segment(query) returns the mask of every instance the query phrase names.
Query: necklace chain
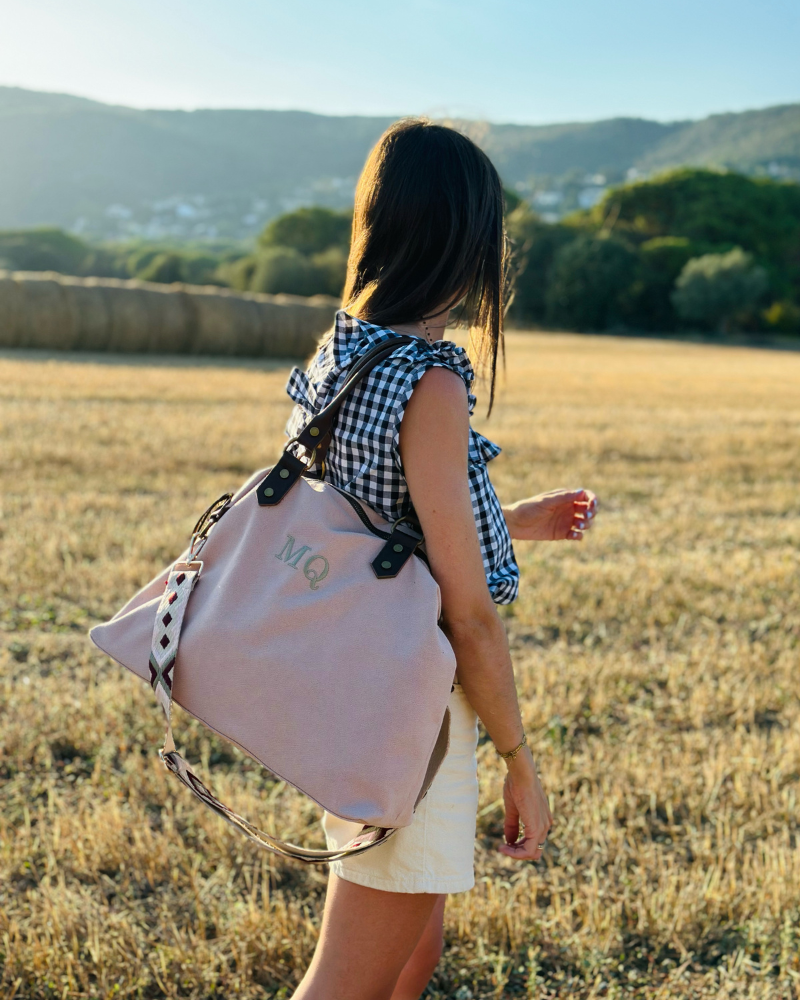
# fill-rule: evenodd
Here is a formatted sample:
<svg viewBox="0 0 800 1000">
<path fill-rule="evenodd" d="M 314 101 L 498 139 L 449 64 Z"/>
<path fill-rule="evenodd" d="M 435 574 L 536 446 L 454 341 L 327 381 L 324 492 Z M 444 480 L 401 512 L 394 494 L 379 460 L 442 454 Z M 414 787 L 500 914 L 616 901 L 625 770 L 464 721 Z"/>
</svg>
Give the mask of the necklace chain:
<svg viewBox="0 0 800 1000">
<path fill-rule="evenodd" d="M 428 326 L 428 321 L 424 316 L 420 321 L 424 329 L 425 340 L 432 346 L 434 342 L 431 336 Z"/>
</svg>

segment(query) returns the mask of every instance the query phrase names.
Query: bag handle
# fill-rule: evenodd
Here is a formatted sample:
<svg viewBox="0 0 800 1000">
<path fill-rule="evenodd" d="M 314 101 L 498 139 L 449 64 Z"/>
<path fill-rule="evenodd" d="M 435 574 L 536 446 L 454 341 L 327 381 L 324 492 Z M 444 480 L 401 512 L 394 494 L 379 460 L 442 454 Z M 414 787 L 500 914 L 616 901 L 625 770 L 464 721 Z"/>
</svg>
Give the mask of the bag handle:
<svg viewBox="0 0 800 1000">
<path fill-rule="evenodd" d="M 171 713 L 175 666 L 185 613 L 192 592 L 203 568 L 200 560 L 176 562 L 171 568 L 155 618 L 149 663 L 151 686 L 166 718 L 165 744 L 158 754 L 166 767 L 201 801 L 257 845 L 275 854 L 309 864 L 323 864 L 360 854 L 382 843 L 394 834 L 397 830 L 365 825 L 349 843 L 335 851 L 307 849 L 282 841 L 259 829 L 218 799 L 202 781 L 176 749 L 171 724 Z M 415 803 L 415 808 L 427 792 L 448 749 L 450 717 L 448 708 L 431 755 L 423 784 Z"/>
<path fill-rule="evenodd" d="M 301 475 L 309 470 L 316 460 L 323 460 L 330 445 L 335 419 L 342 404 L 351 391 L 377 366 L 386 359 L 400 346 L 413 343 L 416 338 L 408 335 L 399 335 L 383 341 L 372 348 L 357 361 L 340 390 L 334 397 L 305 427 L 295 438 L 287 442 L 280 459 L 257 488 L 258 503 L 262 506 L 271 506 L 279 504 Z M 300 444 L 311 457 L 306 465 L 289 450 L 294 443 Z"/>
</svg>

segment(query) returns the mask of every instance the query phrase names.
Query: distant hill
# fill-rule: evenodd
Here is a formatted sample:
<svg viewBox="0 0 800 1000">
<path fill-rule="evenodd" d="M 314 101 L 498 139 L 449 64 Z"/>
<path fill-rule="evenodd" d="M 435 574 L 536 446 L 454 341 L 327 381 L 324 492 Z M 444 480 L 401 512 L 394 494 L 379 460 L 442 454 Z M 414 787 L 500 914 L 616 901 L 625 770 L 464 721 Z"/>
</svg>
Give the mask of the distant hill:
<svg viewBox="0 0 800 1000">
<path fill-rule="evenodd" d="M 800 103 L 747 112 L 714 115 L 700 121 L 685 123 L 642 156 L 636 165 L 646 170 L 654 170 L 677 165 L 710 166 L 722 166 L 748 173 L 764 169 L 778 176 L 782 174 L 800 177 Z"/>
<path fill-rule="evenodd" d="M 332 117 L 301 112 L 223 110 L 141 111 L 59 94 L 0 87 L 0 229 L 55 225 L 96 238 L 242 239 L 256 234 L 271 217 L 299 205 L 314 203 L 344 208 L 352 202 L 354 184 L 368 150 L 392 119 L 373 117 Z M 679 164 L 713 165 L 800 178 L 800 104 L 736 114 L 718 115 L 696 122 L 661 123 L 632 118 L 548 126 L 499 125 L 475 122 L 457 122 L 486 149 L 506 181 L 546 213 L 557 214 L 598 200 L 607 184 Z"/>
</svg>

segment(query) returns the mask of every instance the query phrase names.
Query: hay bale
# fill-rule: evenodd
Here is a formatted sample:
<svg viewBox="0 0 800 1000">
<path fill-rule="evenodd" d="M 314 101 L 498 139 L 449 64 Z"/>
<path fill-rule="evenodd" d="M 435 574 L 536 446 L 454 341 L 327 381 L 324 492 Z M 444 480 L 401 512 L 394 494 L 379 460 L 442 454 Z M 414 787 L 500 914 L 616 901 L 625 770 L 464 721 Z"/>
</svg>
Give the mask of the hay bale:
<svg viewBox="0 0 800 1000">
<path fill-rule="evenodd" d="M 108 313 L 107 349 L 123 353 L 157 353 L 180 354 L 188 352 L 191 341 L 191 316 L 182 286 L 171 286 L 130 280 L 90 278 L 82 281 L 105 300 Z"/>
<path fill-rule="evenodd" d="M 106 286 L 109 292 L 110 318 L 109 336 L 107 349 L 123 353 L 144 353 L 148 350 L 151 327 L 151 315 L 146 295 L 137 287 L 127 287 L 121 282 L 112 286 Z"/>
<path fill-rule="evenodd" d="M 21 321 L 18 330 L 18 346 L 24 348 L 68 350 L 73 347 L 75 337 L 70 315 L 67 309 L 60 275 L 54 272 L 14 272 L 13 278 L 20 286 Z"/>
<path fill-rule="evenodd" d="M 94 279 L 98 286 L 102 284 L 110 309 L 110 328 L 108 350 L 124 353 L 185 353 L 190 343 L 190 329 L 188 312 L 185 305 L 183 294 L 173 291 L 170 286 L 115 279 Z"/>
<path fill-rule="evenodd" d="M 338 301 L 325 296 L 318 296 L 310 300 L 301 297 L 285 295 L 273 296 L 257 293 L 238 293 L 211 287 L 187 289 L 195 316 L 195 328 L 191 351 L 196 354 L 215 354 L 256 357 L 295 357 L 307 355 L 315 346 L 319 336 L 331 326 Z"/>
<path fill-rule="evenodd" d="M 314 349 L 320 335 L 330 328 L 338 301 L 322 295 L 307 299 L 295 296 L 240 293 L 212 286 L 166 285 L 118 279 L 65 277 L 51 272 L 0 274 L 0 346 L 32 347 L 55 350 L 106 350 L 124 353 L 183 353 L 253 357 L 304 357 Z"/>
<path fill-rule="evenodd" d="M 158 335 L 158 344 L 155 344 L 151 336 L 150 350 L 157 352 L 165 352 L 179 354 L 189 353 L 193 337 L 194 312 L 191 303 L 191 297 L 187 292 L 188 286 L 177 284 L 170 286 L 161 286 L 151 290 L 154 296 L 162 296 L 153 300 L 153 304 L 157 306 L 158 325 L 153 327 L 153 336 Z"/>
<path fill-rule="evenodd" d="M 259 306 L 246 296 L 210 286 L 190 288 L 189 299 L 194 319 L 191 353 L 234 356 L 258 356 L 260 339 L 259 332 Z"/>
<path fill-rule="evenodd" d="M 65 308 L 69 316 L 69 324 L 72 331 L 72 348 L 76 350 L 99 351 L 107 350 L 110 336 L 112 308 L 105 286 L 94 279 L 86 280 L 64 276 L 61 283 L 63 291 Z"/>
<path fill-rule="evenodd" d="M 0 271 L 0 348 L 12 348 L 20 346 L 19 342 L 22 336 L 23 312 L 22 291 L 19 284 L 14 278 L 11 272 L 5 271 Z"/>
<path fill-rule="evenodd" d="M 150 319 L 146 350 L 151 353 L 185 354 L 190 351 L 192 342 L 193 314 L 186 292 L 186 286 L 178 283 L 169 285 L 132 281 L 124 283 L 126 287 L 133 288 L 142 293 L 142 299 L 149 313 Z"/>
<path fill-rule="evenodd" d="M 269 304 L 265 303 L 265 326 L 261 352 L 263 356 L 305 357 L 314 350 L 321 334 L 325 333 L 332 325 L 335 311 L 339 306 L 338 301 L 327 296 L 316 296 L 308 298 L 286 295 L 275 295 Z"/>
</svg>

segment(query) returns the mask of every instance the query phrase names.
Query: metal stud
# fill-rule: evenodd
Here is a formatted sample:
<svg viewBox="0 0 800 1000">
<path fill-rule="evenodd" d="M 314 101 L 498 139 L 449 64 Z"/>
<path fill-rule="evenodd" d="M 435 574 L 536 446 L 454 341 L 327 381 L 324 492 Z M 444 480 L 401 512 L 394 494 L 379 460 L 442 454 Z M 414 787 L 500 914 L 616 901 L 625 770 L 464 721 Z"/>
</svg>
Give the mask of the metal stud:
<svg viewBox="0 0 800 1000">
<path fill-rule="evenodd" d="M 392 565 L 391 561 L 385 560 L 381 562 L 381 567 L 384 569 L 391 569 Z"/>
<path fill-rule="evenodd" d="M 288 478 L 290 474 L 288 469 L 281 469 L 279 473 L 280 477 L 284 479 Z"/>
<path fill-rule="evenodd" d="M 319 428 L 315 427 L 311 427 L 309 430 L 309 434 L 313 437 L 315 437 L 319 436 L 320 432 Z"/>
<path fill-rule="evenodd" d="M 268 497 L 270 497 L 274 495 L 274 489 L 270 487 L 266 487 L 264 491 L 264 495 Z"/>
<path fill-rule="evenodd" d="M 404 547 L 403 545 L 398 543 L 393 546 L 393 548 L 394 552 L 399 553 L 400 553 L 404 551 Z"/>
</svg>

